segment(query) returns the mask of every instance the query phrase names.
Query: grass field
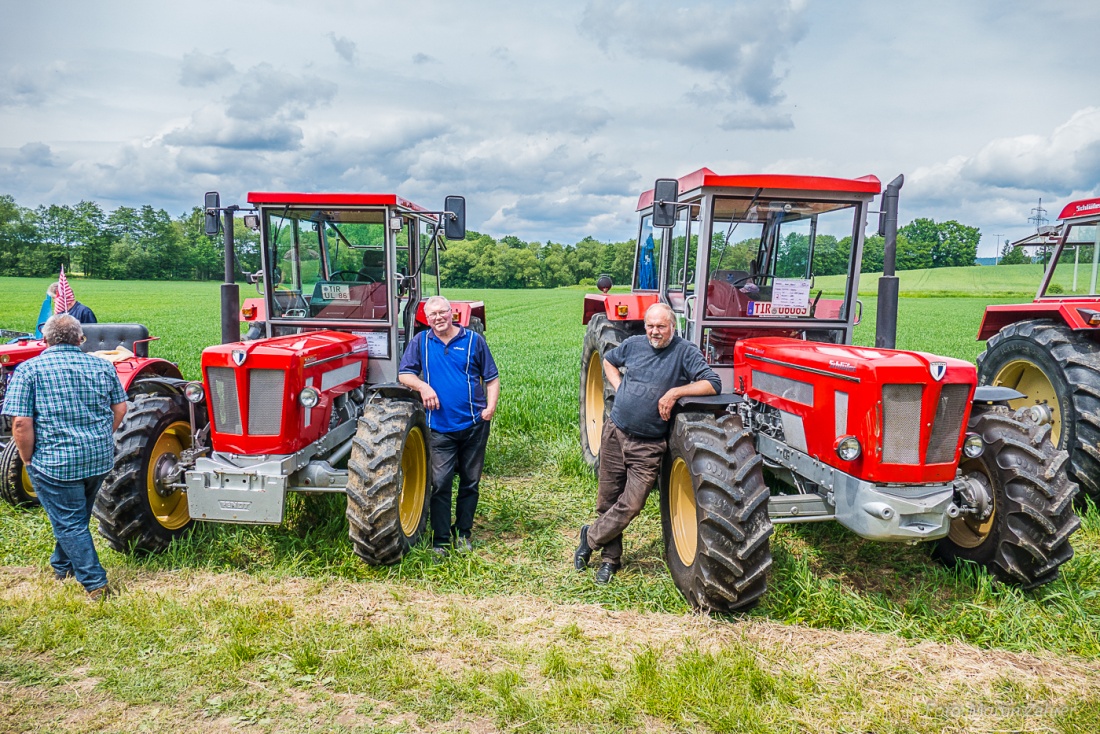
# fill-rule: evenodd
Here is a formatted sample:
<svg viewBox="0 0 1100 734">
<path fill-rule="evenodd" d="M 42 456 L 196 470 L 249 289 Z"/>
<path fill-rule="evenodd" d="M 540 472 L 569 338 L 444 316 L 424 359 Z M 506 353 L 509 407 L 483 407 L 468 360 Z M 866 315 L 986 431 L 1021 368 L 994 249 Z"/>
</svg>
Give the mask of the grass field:
<svg viewBox="0 0 1100 734">
<path fill-rule="evenodd" d="M 710 619 L 691 615 L 664 568 L 656 501 L 627 532 L 625 567 L 612 585 L 600 589 L 570 567 L 577 527 L 594 513 L 595 481 L 581 461 L 575 432 L 582 291 L 565 290 L 450 292 L 487 301 L 489 342 L 502 372 L 503 395 L 489 450 L 472 554 L 436 564 L 420 549 L 392 569 L 367 568 L 351 554 L 341 498 L 293 496 L 282 527 L 202 526 L 164 555 L 133 559 L 100 547 L 103 563 L 126 591 L 105 605 L 87 605 L 76 585 L 53 583 L 46 561 L 53 539 L 41 511 L 0 510 L 0 731 L 176 731 L 244 729 L 250 731 L 837 731 L 1100 731 L 1100 515 L 1092 508 L 1073 541 L 1077 554 L 1057 582 L 1031 593 L 1000 587 L 975 569 L 947 570 L 930 561 L 927 547 L 872 544 L 831 525 L 780 526 L 773 537 L 774 571 L 763 604 L 746 616 Z M 163 338 L 151 353 L 180 362 L 186 375 L 197 376 L 199 348 L 218 339 L 217 284 L 75 281 L 73 290 L 104 320 L 140 320 Z M 983 346 L 974 339 L 986 300 L 942 297 L 903 298 L 898 345 L 973 360 Z M 0 327 L 28 328 L 35 317 L 47 280 L 0 279 Z M 857 342 L 873 343 L 874 301 L 867 297 Z"/>
</svg>

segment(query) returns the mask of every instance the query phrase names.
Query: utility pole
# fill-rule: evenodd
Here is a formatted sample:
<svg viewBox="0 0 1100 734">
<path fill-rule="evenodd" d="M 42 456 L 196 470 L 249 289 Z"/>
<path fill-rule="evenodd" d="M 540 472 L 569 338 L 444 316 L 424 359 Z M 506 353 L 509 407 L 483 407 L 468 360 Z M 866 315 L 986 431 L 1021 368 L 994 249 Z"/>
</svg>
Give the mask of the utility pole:
<svg viewBox="0 0 1100 734">
<path fill-rule="evenodd" d="M 1003 235 L 998 233 L 993 235 L 995 244 L 995 265 L 1000 263 L 999 262 L 1001 254 L 1000 239 Z"/>
</svg>

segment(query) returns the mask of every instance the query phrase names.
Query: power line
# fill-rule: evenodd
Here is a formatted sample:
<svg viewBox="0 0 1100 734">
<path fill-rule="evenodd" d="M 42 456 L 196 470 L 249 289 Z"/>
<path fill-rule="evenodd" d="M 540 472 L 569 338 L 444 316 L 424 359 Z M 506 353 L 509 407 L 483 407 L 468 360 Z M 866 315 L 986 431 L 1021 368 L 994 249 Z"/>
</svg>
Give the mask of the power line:
<svg viewBox="0 0 1100 734">
<path fill-rule="evenodd" d="M 1036 231 L 1038 234 L 1040 228 L 1049 221 L 1045 216 L 1047 210 L 1042 207 L 1042 200 L 1040 196 L 1038 202 L 1038 206 L 1031 209 L 1032 216 L 1028 218 L 1028 222 L 1034 222 L 1036 227 Z"/>
</svg>

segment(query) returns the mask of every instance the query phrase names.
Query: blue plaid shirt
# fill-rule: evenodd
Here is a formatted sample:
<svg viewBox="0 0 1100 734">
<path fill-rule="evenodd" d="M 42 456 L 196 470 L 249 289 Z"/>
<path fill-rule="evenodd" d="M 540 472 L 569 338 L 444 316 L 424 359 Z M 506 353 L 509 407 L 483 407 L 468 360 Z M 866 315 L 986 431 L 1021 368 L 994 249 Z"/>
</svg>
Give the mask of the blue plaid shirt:
<svg viewBox="0 0 1100 734">
<path fill-rule="evenodd" d="M 34 418 L 35 444 L 31 465 L 41 473 L 58 481 L 73 481 L 107 473 L 114 462 L 113 413 L 111 406 L 127 400 L 113 364 L 99 357 L 84 353 L 76 346 L 62 344 L 48 348 L 40 355 L 18 366 L 11 378 L 2 409 L 2 414 Z"/>
</svg>

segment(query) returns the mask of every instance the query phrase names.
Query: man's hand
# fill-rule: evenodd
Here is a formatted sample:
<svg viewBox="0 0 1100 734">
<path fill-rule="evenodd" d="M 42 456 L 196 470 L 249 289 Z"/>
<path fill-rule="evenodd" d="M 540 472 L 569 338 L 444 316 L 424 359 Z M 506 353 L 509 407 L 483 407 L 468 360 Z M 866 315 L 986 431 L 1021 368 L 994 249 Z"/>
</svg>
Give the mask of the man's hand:
<svg viewBox="0 0 1100 734">
<path fill-rule="evenodd" d="M 481 411 L 481 416 L 482 420 L 487 422 L 491 420 L 495 414 L 500 394 L 500 380 L 497 378 L 485 384 L 487 403 L 487 407 Z"/>
<path fill-rule="evenodd" d="M 668 391 L 659 399 L 658 406 L 659 413 L 662 419 L 666 421 L 669 420 L 672 411 L 677 401 L 681 397 L 680 388 L 673 388 Z"/>
<path fill-rule="evenodd" d="M 420 396 L 425 407 L 431 410 L 436 410 L 440 408 L 440 402 L 436 392 L 427 382 L 423 382 L 418 388 Z"/>
</svg>

